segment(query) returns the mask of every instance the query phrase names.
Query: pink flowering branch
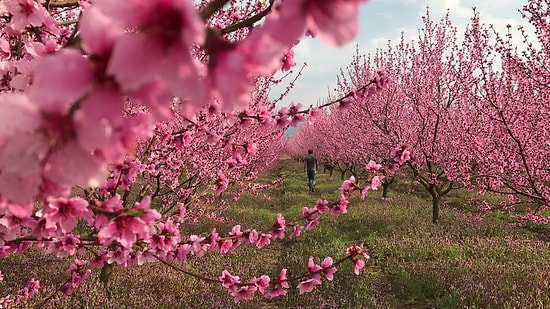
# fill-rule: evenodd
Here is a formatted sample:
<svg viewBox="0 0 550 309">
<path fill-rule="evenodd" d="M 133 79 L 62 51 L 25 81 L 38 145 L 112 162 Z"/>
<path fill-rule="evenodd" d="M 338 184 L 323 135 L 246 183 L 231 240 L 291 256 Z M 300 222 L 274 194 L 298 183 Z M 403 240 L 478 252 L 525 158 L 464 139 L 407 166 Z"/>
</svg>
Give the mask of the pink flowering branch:
<svg viewBox="0 0 550 309">
<path fill-rule="evenodd" d="M 266 297 L 276 297 L 286 295 L 285 289 L 290 287 L 288 283 L 300 281 L 297 287 L 301 294 L 312 291 L 315 286 L 321 284 L 321 275 L 325 274 L 326 280 L 333 281 L 333 275 L 337 270 L 336 266 L 350 259 L 354 266 L 354 273 L 358 276 L 359 270 L 364 267 L 365 263 L 363 259 L 369 259 L 366 249 L 362 246 L 353 246 L 346 249 L 346 256 L 335 261 L 330 257 L 326 257 L 320 265 L 315 264 L 312 257 L 309 258 L 307 270 L 301 274 L 293 277 L 287 278 L 287 270 L 283 269 L 275 280 L 266 275 L 262 275 L 254 278 L 247 282 L 242 282 L 239 277 L 232 275 L 225 269 L 221 276 L 217 279 L 206 277 L 183 269 L 157 256 L 154 257 L 164 264 L 175 270 L 185 274 L 207 282 L 220 284 L 229 291 L 234 298 L 236 303 L 242 300 L 248 300 L 252 299 L 254 292 L 258 291 Z"/>
</svg>

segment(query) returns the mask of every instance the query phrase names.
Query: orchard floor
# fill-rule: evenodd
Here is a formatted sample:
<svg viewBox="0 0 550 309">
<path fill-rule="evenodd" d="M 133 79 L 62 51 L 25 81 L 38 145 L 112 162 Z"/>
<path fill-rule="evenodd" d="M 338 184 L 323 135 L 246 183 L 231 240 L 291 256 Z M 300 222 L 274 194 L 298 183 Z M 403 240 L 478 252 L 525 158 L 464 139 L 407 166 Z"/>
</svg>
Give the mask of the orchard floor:
<svg viewBox="0 0 550 309">
<path fill-rule="evenodd" d="M 299 296 L 294 284 L 284 298 L 268 299 L 256 295 L 254 299 L 236 304 L 227 291 L 217 284 L 212 284 L 184 275 L 158 263 L 153 263 L 126 269 L 116 267 L 106 289 L 98 280 L 98 270 L 67 299 L 58 293 L 44 305 L 53 308 L 550 308 L 550 242 L 532 229 L 508 226 L 505 215 L 496 214 L 479 223 L 469 223 L 467 217 L 444 206 L 438 225 L 431 224 L 431 201 L 423 191 L 408 180 L 402 180 L 389 189 L 389 198 L 382 200 L 380 191 L 371 192 L 364 201 L 354 197 L 348 208 L 348 213 L 339 217 L 324 216 L 319 226 L 297 238 L 279 240 L 260 250 L 245 245 L 223 257 L 215 253 L 199 259 L 191 259 L 180 265 L 184 269 L 215 278 L 225 269 L 245 280 L 265 273 L 275 278 L 282 268 L 287 268 L 289 277 L 303 272 L 311 255 L 318 264 L 325 256 L 344 257 L 344 250 L 351 245 L 365 243 L 371 257 L 361 275 L 355 276 L 350 263 L 341 265 L 332 282 L 325 280 L 311 293 Z M 241 224 L 243 230 L 254 228 L 261 230 L 271 227 L 277 214 L 282 212 L 288 223 L 299 216 L 304 206 L 313 207 L 318 198 L 333 200 L 339 197 L 337 188 L 342 184 L 338 174 L 319 173 L 316 193 L 308 192 L 306 176 L 300 163 L 283 157 L 262 180 L 266 183 L 285 174 L 284 184 L 264 192 L 270 199 L 257 195 L 243 195 L 237 204 L 225 212 L 230 222 L 222 223 L 206 221 L 186 226 L 183 234 L 206 233 L 214 226 L 222 236 L 235 224 Z M 0 297 L 34 277 L 40 280 L 44 292 L 21 305 L 22 308 L 39 306 L 68 277 L 63 272 L 66 265 L 49 256 L 30 254 L 26 256 L 0 260 L 0 269 L 4 274 L 6 282 L 0 282 Z M 448 199 L 456 208 L 466 201 L 466 193 L 458 192 Z M 546 231 L 547 227 L 537 230 Z"/>
</svg>

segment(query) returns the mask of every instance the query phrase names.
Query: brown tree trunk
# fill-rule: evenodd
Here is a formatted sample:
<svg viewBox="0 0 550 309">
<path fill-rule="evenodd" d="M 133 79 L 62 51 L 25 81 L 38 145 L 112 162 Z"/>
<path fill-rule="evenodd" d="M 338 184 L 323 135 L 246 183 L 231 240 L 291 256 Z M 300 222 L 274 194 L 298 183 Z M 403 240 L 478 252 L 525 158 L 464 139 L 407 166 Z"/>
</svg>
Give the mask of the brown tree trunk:
<svg viewBox="0 0 550 309">
<path fill-rule="evenodd" d="M 341 180 L 343 181 L 345 178 L 345 174 L 347 170 L 342 170 L 341 173 Z"/>
<path fill-rule="evenodd" d="M 441 197 L 435 190 L 431 190 L 430 193 L 432 197 L 432 223 L 437 224 L 439 217 L 440 205 L 441 201 Z"/>
<path fill-rule="evenodd" d="M 387 198 L 387 195 L 389 187 L 391 183 L 389 183 L 383 182 L 382 187 L 383 185 L 383 189 L 382 196 L 383 198 Z"/>
</svg>

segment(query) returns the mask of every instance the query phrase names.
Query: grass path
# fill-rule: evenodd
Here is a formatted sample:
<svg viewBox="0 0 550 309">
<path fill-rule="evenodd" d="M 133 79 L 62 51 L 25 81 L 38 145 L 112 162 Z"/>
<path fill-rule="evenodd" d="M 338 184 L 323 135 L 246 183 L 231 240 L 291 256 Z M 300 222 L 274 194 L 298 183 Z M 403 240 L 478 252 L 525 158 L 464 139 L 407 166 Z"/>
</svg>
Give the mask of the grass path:
<svg viewBox="0 0 550 309">
<path fill-rule="evenodd" d="M 326 308 L 550 308 L 550 244 L 525 229 L 509 227 L 502 220 L 502 216 L 494 216 L 481 223 L 470 224 L 465 216 L 443 207 L 439 225 L 431 224 L 430 201 L 423 191 L 415 187 L 408 180 L 399 182 L 389 191 L 390 199 L 381 199 L 381 192 L 373 192 L 363 201 L 357 198 L 352 200 L 345 215 L 323 217 L 319 226 L 297 238 L 280 240 L 260 250 L 245 245 L 223 257 L 212 254 L 200 259 L 191 259 L 180 265 L 185 269 L 216 278 L 225 268 L 245 281 L 264 273 L 275 278 L 282 268 L 287 268 L 290 276 L 301 273 L 305 269 L 309 257 L 313 256 L 318 264 L 325 256 L 342 257 L 347 246 L 363 243 L 368 247 L 371 258 L 359 277 L 353 274 L 351 265 L 345 264 L 340 267 L 332 283 L 323 279 L 323 283 L 311 293 L 300 295 L 295 287 L 290 288 L 287 296 L 271 300 L 257 296 L 251 301 L 235 304 L 227 291 L 217 284 L 209 284 L 181 274 L 156 263 L 126 269 L 116 268 L 108 288 L 110 296 L 98 281 L 96 273 L 69 298 L 56 297 L 49 303 L 53 308 Z M 332 178 L 320 171 L 317 176 L 317 190 L 314 194 L 307 190 L 307 177 L 301 164 L 288 158 L 281 158 L 267 175 L 261 177 L 260 181 L 267 183 L 284 175 L 284 183 L 263 193 L 271 198 L 265 199 L 260 195 L 244 194 L 237 203 L 224 214 L 230 219 L 225 224 L 206 220 L 183 228 L 184 235 L 197 232 L 208 233 L 215 225 L 221 235 L 228 232 L 233 225 L 241 223 L 243 231 L 249 228 L 266 229 L 272 225 L 278 213 L 282 213 L 289 222 L 299 217 L 303 207 L 312 207 L 318 198 L 333 200 L 339 197 L 337 189 L 342 184 L 336 172 Z M 15 278 L 15 282 L 24 282 L 32 276 L 37 276 L 45 290 L 41 297 L 48 295 L 66 276 L 62 272 L 66 264 L 53 261 L 51 257 L 33 254 L 29 256 L 0 260 L 0 268 L 8 280 Z M 455 207 L 466 197 L 459 193 L 452 197 Z M 35 298 L 21 306 L 32 308 L 39 301 Z M 0 292 L 11 288 L 0 281 Z"/>
</svg>

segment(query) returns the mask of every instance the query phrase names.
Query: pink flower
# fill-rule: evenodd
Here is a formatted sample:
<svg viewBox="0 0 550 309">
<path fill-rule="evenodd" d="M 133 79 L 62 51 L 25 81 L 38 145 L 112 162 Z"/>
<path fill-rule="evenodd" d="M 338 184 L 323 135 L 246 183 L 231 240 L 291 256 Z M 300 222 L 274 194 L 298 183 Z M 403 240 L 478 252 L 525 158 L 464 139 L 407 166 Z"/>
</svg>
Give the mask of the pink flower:
<svg viewBox="0 0 550 309">
<path fill-rule="evenodd" d="M 258 232 L 254 229 L 247 232 L 246 237 L 247 241 L 252 244 L 253 243 L 254 243 L 259 239 Z"/>
<path fill-rule="evenodd" d="M 330 213 L 336 216 L 347 213 L 347 207 L 348 203 L 347 199 L 343 196 L 341 196 L 341 197 L 337 204 L 331 209 Z"/>
<path fill-rule="evenodd" d="M 281 287 L 280 286 L 276 286 L 269 290 L 268 290 L 266 294 L 265 295 L 266 297 L 273 298 L 283 296 L 287 294 L 287 291 Z"/>
<path fill-rule="evenodd" d="M 222 106 L 223 110 L 228 111 L 245 108 L 247 105 L 253 88 L 250 74 L 245 63 L 246 57 L 241 54 L 239 50 L 232 47 L 227 47 L 223 46 L 215 50 L 210 50 L 211 63 L 208 74 L 204 81 L 210 89 L 211 97 L 216 98 Z M 221 43 L 221 45 L 227 45 L 227 43 Z"/>
<path fill-rule="evenodd" d="M 379 186 L 383 185 L 382 184 L 382 180 L 386 177 L 385 176 L 381 176 L 377 175 L 378 176 L 373 176 L 371 180 L 371 186 L 370 186 L 372 190 L 377 190 Z"/>
<path fill-rule="evenodd" d="M 46 251 L 46 253 L 55 253 L 57 257 L 61 257 L 60 258 L 74 255 L 77 249 L 80 242 L 79 236 L 75 236 L 71 234 L 67 234 L 59 240 L 50 244 L 50 245 Z"/>
<path fill-rule="evenodd" d="M 294 60 L 294 52 L 290 49 L 285 52 L 284 53 L 282 60 L 281 70 L 283 71 L 287 71 L 292 70 L 290 69 L 296 65 L 296 64 Z"/>
<path fill-rule="evenodd" d="M 38 3 L 32 0 L 3 0 L 6 10 L 14 16 L 11 19 L 11 25 L 14 31 L 21 32 L 26 26 L 31 25 L 37 27 L 42 26 L 42 25 L 46 18 L 51 18 L 46 10 Z"/>
<path fill-rule="evenodd" d="M 201 257 L 208 251 L 210 244 L 205 244 L 201 243 L 207 238 L 196 235 L 191 235 L 190 238 L 191 243 L 190 248 L 190 253 L 197 256 L 197 257 Z"/>
<path fill-rule="evenodd" d="M 107 71 L 112 74 L 125 90 L 137 90 L 159 77 L 175 95 L 181 98 L 190 98 L 193 103 L 201 106 L 206 103 L 205 90 L 203 84 L 199 79 L 197 64 L 193 60 L 188 50 L 195 44 L 202 44 L 205 36 L 203 23 L 194 8 L 192 3 L 186 0 L 168 0 L 164 1 L 132 0 L 114 2 L 109 0 L 94 1 L 94 6 L 98 7 L 105 15 L 120 23 L 122 28 L 139 29 L 133 33 L 119 38 L 115 44 Z"/>
<path fill-rule="evenodd" d="M 332 281 L 333 279 L 333 275 L 337 270 L 337 268 L 335 267 L 331 267 L 333 264 L 333 259 L 330 257 L 326 257 L 321 264 L 321 266 L 324 270 L 322 271 L 325 273 L 327 280 Z"/>
<path fill-rule="evenodd" d="M 254 278 L 252 281 L 258 289 L 258 291 L 262 294 L 266 293 L 265 292 L 265 290 L 269 285 L 270 280 L 269 276 L 265 275 L 263 275 L 259 278 Z"/>
<path fill-rule="evenodd" d="M 218 196 L 220 194 L 227 189 L 229 181 L 221 171 L 219 171 L 218 174 L 218 178 L 216 181 L 216 186 L 215 191 Z"/>
<path fill-rule="evenodd" d="M 299 237 L 304 228 L 304 226 L 299 225 L 295 225 L 293 229 L 293 231 L 290 236 L 290 238 Z"/>
<path fill-rule="evenodd" d="M 342 195 L 346 195 L 350 194 L 354 191 L 355 187 L 355 184 L 356 180 L 354 176 L 351 176 L 350 179 L 346 180 L 338 190 L 339 190 Z"/>
<path fill-rule="evenodd" d="M 242 300 L 251 300 L 253 297 L 255 291 L 256 293 L 257 287 L 254 285 L 246 285 L 239 288 L 234 289 L 231 293 L 231 294 L 234 298 L 235 303 L 237 303 Z"/>
<path fill-rule="evenodd" d="M 280 273 L 276 280 L 279 282 L 281 286 L 288 289 L 289 287 L 289 285 L 287 281 L 287 269 L 285 269 L 283 268 Z"/>
<path fill-rule="evenodd" d="M 140 217 L 131 215 L 121 214 L 111 221 L 106 226 L 102 227 L 98 233 L 98 239 L 100 243 L 107 245 L 115 241 L 125 248 L 131 248 L 138 238 L 148 238 L 149 229 L 148 226 Z"/>
<path fill-rule="evenodd" d="M 180 240 L 180 233 L 178 228 L 169 218 L 166 223 L 162 223 L 162 222 L 158 224 L 159 233 L 151 236 L 150 239 L 150 248 L 158 250 L 163 254 L 173 250 L 173 249 L 177 244 Z"/>
<path fill-rule="evenodd" d="M 90 211 L 87 207 L 89 203 L 85 200 L 77 197 L 73 198 L 61 198 L 50 200 L 46 203 L 42 211 L 42 216 L 46 221 L 46 228 L 55 227 L 58 223 L 62 232 L 67 233 L 71 232 L 80 218 L 86 219 L 90 225 L 92 221 L 92 215 Z"/>
<path fill-rule="evenodd" d="M 336 46 L 340 46 L 352 40 L 356 35 L 358 31 L 358 4 L 367 2 L 369 0 L 329 0 L 325 1 L 307 0 L 291 2 L 296 5 L 300 5 L 307 9 L 306 22 L 306 29 L 314 34 L 318 35 L 321 40 L 326 44 Z"/>
<path fill-rule="evenodd" d="M 406 145 L 401 147 L 397 147 L 392 150 L 391 154 L 395 161 L 400 165 L 411 159 L 409 150 L 408 152 Z"/>
<path fill-rule="evenodd" d="M 228 239 L 227 239 L 223 241 L 221 246 L 220 247 L 220 253 L 222 256 L 226 254 L 232 247 L 233 245 L 233 241 Z"/>
<path fill-rule="evenodd" d="M 381 164 L 377 164 L 375 161 L 371 160 L 370 160 L 366 166 L 365 169 L 371 172 L 375 172 L 379 170 L 382 166 Z"/>
<path fill-rule="evenodd" d="M 399 164 L 401 164 L 405 163 L 405 162 L 410 160 L 410 152 L 406 149 L 404 150 L 403 150 L 400 157 L 395 159 Z"/>
<path fill-rule="evenodd" d="M 121 246 L 127 249 L 132 247 L 133 244 L 139 239 L 149 240 L 149 232 L 154 223 L 160 216 L 158 212 L 149 208 L 151 201 L 149 197 L 145 197 L 140 203 L 136 202 L 133 209 L 128 209 L 118 214 L 118 216 L 106 224 L 101 227 L 98 233 L 98 239 L 100 243 L 107 245 L 116 240 Z"/>
<path fill-rule="evenodd" d="M 365 198 L 368 193 L 369 188 L 370 190 L 370 186 L 365 186 L 365 187 L 361 189 L 360 193 L 360 197 L 362 200 L 365 199 Z"/>
<path fill-rule="evenodd" d="M 318 265 L 314 263 L 313 257 L 310 257 L 308 261 L 308 268 L 307 266 L 308 271 L 313 279 L 317 279 L 320 280 L 320 277 L 319 270 L 321 270 L 321 266 Z"/>
<path fill-rule="evenodd" d="M 223 274 L 218 278 L 221 282 L 223 287 L 227 289 L 229 289 L 234 285 L 237 283 L 240 283 L 240 279 L 238 276 L 234 276 L 230 274 L 227 270 L 225 270 L 221 273 Z"/>
<path fill-rule="evenodd" d="M 257 241 L 256 245 L 258 248 L 262 248 L 266 245 L 269 245 L 271 242 L 271 240 L 270 240 L 272 236 L 271 234 L 262 233 L 259 238 L 258 243 Z"/>
<path fill-rule="evenodd" d="M 239 225 L 235 225 L 229 233 L 230 236 L 239 237 L 243 234 L 241 231 L 241 226 Z"/>
<path fill-rule="evenodd" d="M 319 214 L 321 214 L 324 212 L 329 210 L 328 203 L 328 202 L 329 201 L 325 200 L 318 199 L 318 200 L 314 208 L 318 211 Z"/>
<path fill-rule="evenodd" d="M 395 174 L 399 169 L 399 165 L 398 163 L 394 163 L 389 167 L 388 171 L 391 175 Z"/>
<path fill-rule="evenodd" d="M 320 280 L 311 278 L 301 282 L 297 287 L 300 295 L 306 293 L 311 292 L 315 287 L 317 285 L 321 284 Z"/>
<path fill-rule="evenodd" d="M 284 217 L 281 215 L 283 214 L 278 213 L 277 216 L 276 222 L 273 227 L 271 231 L 272 235 L 273 235 L 273 239 L 278 239 L 276 238 L 282 239 L 284 238 L 284 234 L 286 223 Z"/>
<path fill-rule="evenodd" d="M 362 259 L 354 259 L 356 258 L 352 259 L 354 266 L 354 273 L 357 275 L 359 275 L 359 271 L 365 266 L 365 261 Z"/>
</svg>

